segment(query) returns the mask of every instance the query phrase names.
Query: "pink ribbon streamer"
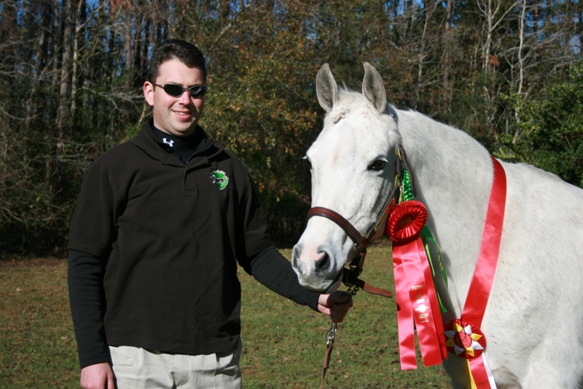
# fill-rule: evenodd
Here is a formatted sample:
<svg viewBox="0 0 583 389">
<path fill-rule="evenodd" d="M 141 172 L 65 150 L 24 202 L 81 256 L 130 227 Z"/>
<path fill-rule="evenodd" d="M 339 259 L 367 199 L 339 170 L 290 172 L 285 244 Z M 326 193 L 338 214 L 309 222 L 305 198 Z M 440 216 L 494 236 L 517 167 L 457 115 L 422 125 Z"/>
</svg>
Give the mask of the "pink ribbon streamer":
<svg viewBox="0 0 583 389">
<path fill-rule="evenodd" d="M 396 299 L 399 309 L 397 313 L 401 369 L 406 370 L 417 368 L 415 353 L 415 338 L 414 333 L 416 328 L 423 362 L 425 366 L 440 364 L 447 355 L 443 325 L 441 319 L 440 310 L 431 272 L 423 243 L 419 237 L 412 242 L 403 244 L 393 244 L 393 258 L 396 289 Z"/>
</svg>

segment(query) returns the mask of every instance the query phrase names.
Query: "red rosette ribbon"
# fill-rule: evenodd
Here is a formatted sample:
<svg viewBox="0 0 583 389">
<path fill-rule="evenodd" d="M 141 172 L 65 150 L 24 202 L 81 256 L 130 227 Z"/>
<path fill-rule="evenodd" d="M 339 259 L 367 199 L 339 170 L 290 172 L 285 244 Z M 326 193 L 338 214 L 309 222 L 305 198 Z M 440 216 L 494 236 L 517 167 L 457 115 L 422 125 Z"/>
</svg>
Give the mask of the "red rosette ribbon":
<svg viewBox="0 0 583 389">
<path fill-rule="evenodd" d="M 485 358 L 486 340 L 485 336 L 477 326 L 473 326 L 464 320 L 456 319 L 448 323 L 444 328 L 444 333 L 446 340 L 446 347 L 449 352 L 464 359 L 469 376 L 470 383 L 468 387 L 476 389 L 496 389 L 496 384 L 492 373 Z"/>
<path fill-rule="evenodd" d="M 469 324 L 459 319 L 455 319 L 448 323 L 444 328 L 444 333 L 446 337 L 446 347 L 449 352 L 461 357 L 468 359 L 479 357 L 484 351 L 486 347 L 486 340 L 485 336 L 479 328 L 474 328 Z"/>
<path fill-rule="evenodd" d="M 393 243 L 393 263 L 396 293 L 400 361 L 403 371 L 417 368 L 415 345 L 416 331 L 424 366 L 440 365 L 447 356 L 439 303 L 433 281 L 432 272 L 420 234 L 428 219 L 428 213 L 423 203 L 415 200 L 408 200 L 396 206 L 390 213 L 387 223 L 386 233 Z"/>
<path fill-rule="evenodd" d="M 428 214 L 424 204 L 416 200 L 411 200 L 398 204 L 391 212 L 387 222 L 386 235 L 396 244 L 402 244 L 416 239 L 426 223 L 428 218 Z"/>
</svg>

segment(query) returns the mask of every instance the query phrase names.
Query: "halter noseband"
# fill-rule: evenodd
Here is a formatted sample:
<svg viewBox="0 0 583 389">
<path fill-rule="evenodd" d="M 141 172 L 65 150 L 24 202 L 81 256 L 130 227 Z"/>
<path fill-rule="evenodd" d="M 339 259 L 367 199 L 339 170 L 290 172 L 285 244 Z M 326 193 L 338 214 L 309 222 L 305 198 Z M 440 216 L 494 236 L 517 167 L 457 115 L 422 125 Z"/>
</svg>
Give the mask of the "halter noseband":
<svg viewBox="0 0 583 389">
<path fill-rule="evenodd" d="M 369 242 L 368 236 L 362 236 L 359 232 L 348 220 L 338 213 L 330 209 L 323 207 L 314 207 L 309 210 L 307 215 L 308 219 L 314 216 L 322 216 L 332 221 L 342 228 L 353 241 L 355 253 L 359 255 L 366 250 Z"/>
</svg>

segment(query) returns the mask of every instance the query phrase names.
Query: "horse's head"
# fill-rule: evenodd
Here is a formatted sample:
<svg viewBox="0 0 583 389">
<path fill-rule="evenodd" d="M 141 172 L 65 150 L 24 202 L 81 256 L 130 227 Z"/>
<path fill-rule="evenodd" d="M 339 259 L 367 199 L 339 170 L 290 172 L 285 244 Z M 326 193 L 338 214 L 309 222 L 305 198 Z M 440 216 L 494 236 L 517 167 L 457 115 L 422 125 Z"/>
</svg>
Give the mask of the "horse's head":
<svg viewBox="0 0 583 389">
<path fill-rule="evenodd" d="M 319 70 L 317 77 L 317 95 L 319 103 L 327 113 L 324 122 L 324 127 L 317 139 L 307 152 L 307 158 L 311 165 L 312 183 L 312 207 L 323 207 L 341 215 L 363 236 L 367 235 L 383 212 L 394 182 L 396 151 L 399 140 L 396 118 L 391 107 L 387 105 L 386 94 L 381 77 L 370 64 L 364 63 L 365 74 L 361 93 L 339 89 L 327 63 Z M 308 289 L 320 292 L 330 292 L 336 288 L 341 280 L 342 268 L 357 255 L 354 246 L 354 239 L 347 234 L 346 230 L 328 218 L 318 215 L 309 218 L 306 229 L 293 249 L 292 262 L 301 285 Z"/>
</svg>

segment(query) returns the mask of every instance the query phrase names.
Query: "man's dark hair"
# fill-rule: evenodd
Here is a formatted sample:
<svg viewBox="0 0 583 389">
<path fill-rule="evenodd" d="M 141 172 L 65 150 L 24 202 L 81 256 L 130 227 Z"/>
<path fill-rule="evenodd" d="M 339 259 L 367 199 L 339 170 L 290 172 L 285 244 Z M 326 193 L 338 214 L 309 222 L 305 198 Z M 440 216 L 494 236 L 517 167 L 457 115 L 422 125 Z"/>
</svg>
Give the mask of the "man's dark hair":
<svg viewBox="0 0 583 389">
<path fill-rule="evenodd" d="M 203 73 L 204 80 L 206 81 L 206 70 L 205 59 L 202 51 L 192 44 L 182 40 L 176 39 L 172 39 L 164 42 L 157 46 L 153 52 L 149 65 L 147 76 L 147 80 L 154 83 L 158 75 L 159 67 L 165 62 L 174 58 L 178 59 L 190 68 L 199 68 Z"/>
</svg>

